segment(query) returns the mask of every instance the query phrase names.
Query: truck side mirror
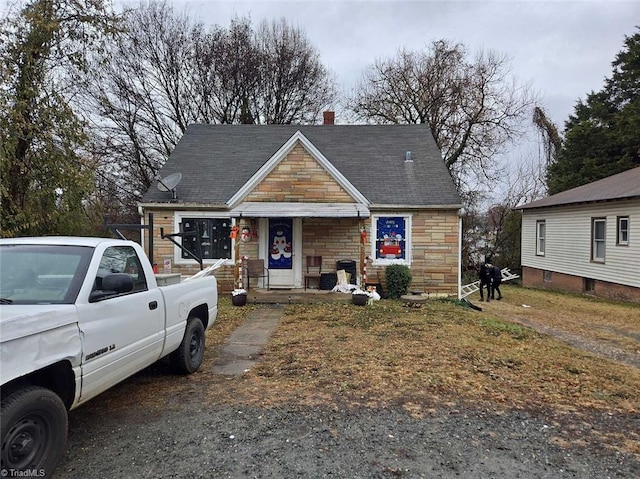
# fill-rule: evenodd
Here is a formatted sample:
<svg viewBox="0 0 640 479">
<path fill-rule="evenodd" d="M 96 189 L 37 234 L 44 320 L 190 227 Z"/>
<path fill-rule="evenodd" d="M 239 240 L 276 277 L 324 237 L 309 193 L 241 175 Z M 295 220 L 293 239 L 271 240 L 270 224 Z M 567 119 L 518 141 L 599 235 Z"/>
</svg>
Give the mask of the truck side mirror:
<svg viewBox="0 0 640 479">
<path fill-rule="evenodd" d="M 121 294 L 131 292 L 134 286 L 133 278 L 129 274 L 123 273 L 114 273 L 106 276 L 102 279 L 102 289 L 92 291 L 89 297 L 89 302 L 96 302 Z"/>
</svg>

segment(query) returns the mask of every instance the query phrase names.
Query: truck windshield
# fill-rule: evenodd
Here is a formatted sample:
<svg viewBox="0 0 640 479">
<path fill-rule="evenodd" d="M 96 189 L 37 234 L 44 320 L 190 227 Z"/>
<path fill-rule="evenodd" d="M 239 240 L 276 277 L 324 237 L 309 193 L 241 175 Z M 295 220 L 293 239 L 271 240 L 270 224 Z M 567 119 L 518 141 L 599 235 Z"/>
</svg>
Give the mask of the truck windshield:
<svg viewBox="0 0 640 479">
<path fill-rule="evenodd" d="M 74 303 L 78 294 L 94 249 L 90 247 L 57 245 L 1 245 L 0 250 L 0 292 L 1 304 L 34 304 L 43 303 L 70 304 Z"/>
</svg>

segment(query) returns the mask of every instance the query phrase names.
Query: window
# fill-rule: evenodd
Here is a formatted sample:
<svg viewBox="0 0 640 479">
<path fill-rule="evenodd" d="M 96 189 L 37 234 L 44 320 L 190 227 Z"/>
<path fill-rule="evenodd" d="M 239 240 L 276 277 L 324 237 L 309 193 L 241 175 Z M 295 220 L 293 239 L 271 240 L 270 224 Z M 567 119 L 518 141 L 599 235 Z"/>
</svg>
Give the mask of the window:
<svg viewBox="0 0 640 479">
<path fill-rule="evenodd" d="M 552 271 L 544 270 L 543 271 L 543 281 L 547 283 L 551 283 L 552 281 Z"/>
<path fill-rule="evenodd" d="M 594 294 L 595 292 L 595 280 L 590 278 L 583 278 L 583 289 L 584 293 L 590 294 Z"/>
<path fill-rule="evenodd" d="M 410 240 L 410 217 L 406 216 L 379 216 L 372 218 L 372 225 L 374 230 L 372 234 L 375 238 L 375 259 L 379 261 L 394 262 L 409 262 Z"/>
<path fill-rule="evenodd" d="M 606 218 L 592 218 L 592 243 L 591 260 L 595 262 L 604 262 L 605 258 L 606 230 Z"/>
<path fill-rule="evenodd" d="M 55 304 L 73 304 L 83 283 L 93 252 L 93 248 L 88 247 L 53 245 L 6 244 L 0 247 L 1 266 L 0 271 L 0 296 L 5 300 L 3 304 L 36 304 L 40 303 Z"/>
<path fill-rule="evenodd" d="M 545 254 L 546 229 L 546 224 L 544 220 L 536 221 L 536 255 L 540 256 L 544 256 Z"/>
<path fill-rule="evenodd" d="M 626 246 L 629 244 L 629 216 L 621 216 L 617 218 L 617 245 L 621 245 Z"/>
<path fill-rule="evenodd" d="M 94 290 L 102 290 L 102 281 L 105 276 L 112 273 L 124 273 L 128 274 L 133 278 L 134 286 L 132 292 L 147 291 L 147 284 L 143 269 L 139 259 L 134 249 L 128 246 L 118 246 L 116 247 L 110 247 L 106 249 L 102 256 L 94 286 Z"/>
<path fill-rule="evenodd" d="M 182 220 L 182 231 L 184 235 L 182 238 L 182 245 L 197 256 L 200 253 L 203 259 L 230 259 L 232 251 L 230 234 L 231 232 L 231 218 L 204 218 L 184 217 Z M 181 251 L 181 255 L 182 259 L 193 259 L 185 251 Z"/>
</svg>

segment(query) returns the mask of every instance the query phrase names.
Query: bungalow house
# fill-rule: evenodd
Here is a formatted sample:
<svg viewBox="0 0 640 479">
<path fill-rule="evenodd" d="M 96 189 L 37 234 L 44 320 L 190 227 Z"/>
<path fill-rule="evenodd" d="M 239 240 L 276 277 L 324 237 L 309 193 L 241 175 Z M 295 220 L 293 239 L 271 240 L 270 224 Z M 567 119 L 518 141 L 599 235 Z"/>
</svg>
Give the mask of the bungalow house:
<svg viewBox="0 0 640 479">
<path fill-rule="evenodd" d="M 523 271 L 523 286 L 590 294 L 613 299 L 640 302 L 640 166 L 603 179 L 532 202 L 522 207 L 522 248 L 521 252 Z"/>
<path fill-rule="evenodd" d="M 187 252 L 170 241 L 161 239 L 161 233 L 182 233 L 175 241 L 191 251 L 199 249 L 206 265 L 220 259 L 228 260 L 216 274 L 222 289 L 230 289 L 246 279 L 237 266 L 247 264 L 247 259 L 263 259 L 270 288 L 326 287 L 338 269 L 349 270 L 353 282 L 378 282 L 388 264 L 408 265 L 412 274 L 412 289 L 457 294 L 459 285 L 461 200 L 428 127 L 424 125 L 333 125 L 332 116 L 325 113 L 325 125 L 190 125 L 159 174 L 172 184 L 153 186 L 145 193 L 139 206 L 144 223 L 153 212 L 153 255 L 160 270 L 169 265 L 173 273 L 194 274 L 200 266 Z M 304 284 L 309 256 L 321 257 L 320 272 L 329 279 L 322 284 Z M 266 286 L 266 277 L 252 280 L 251 287 Z"/>
</svg>

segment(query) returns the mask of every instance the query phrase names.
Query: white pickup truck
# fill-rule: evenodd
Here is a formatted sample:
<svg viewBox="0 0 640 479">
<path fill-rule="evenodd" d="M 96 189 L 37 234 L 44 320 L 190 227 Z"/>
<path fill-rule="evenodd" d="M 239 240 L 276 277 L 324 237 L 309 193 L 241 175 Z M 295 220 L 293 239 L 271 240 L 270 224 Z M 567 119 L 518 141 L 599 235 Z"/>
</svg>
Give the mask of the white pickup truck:
<svg viewBox="0 0 640 479">
<path fill-rule="evenodd" d="M 69 237 L 0 239 L 0 323 L 1 433 L 2 443 L 0 472 L 3 477 L 25 476 L 50 477 L 64 452 L 68 429 L 67 411 L 84 403 L 124 379 L 168 355 L 172 366 L 179 373 L 193 373 L 201 366 L 205 347 L 205 330 L 213 324 L 217 315 L 217 284 L 214 276 L 205 276 L 174 284 L 159 287 L 151 265 L 142 248 L 134 242 L 114 239 Z"/>
</svg>

